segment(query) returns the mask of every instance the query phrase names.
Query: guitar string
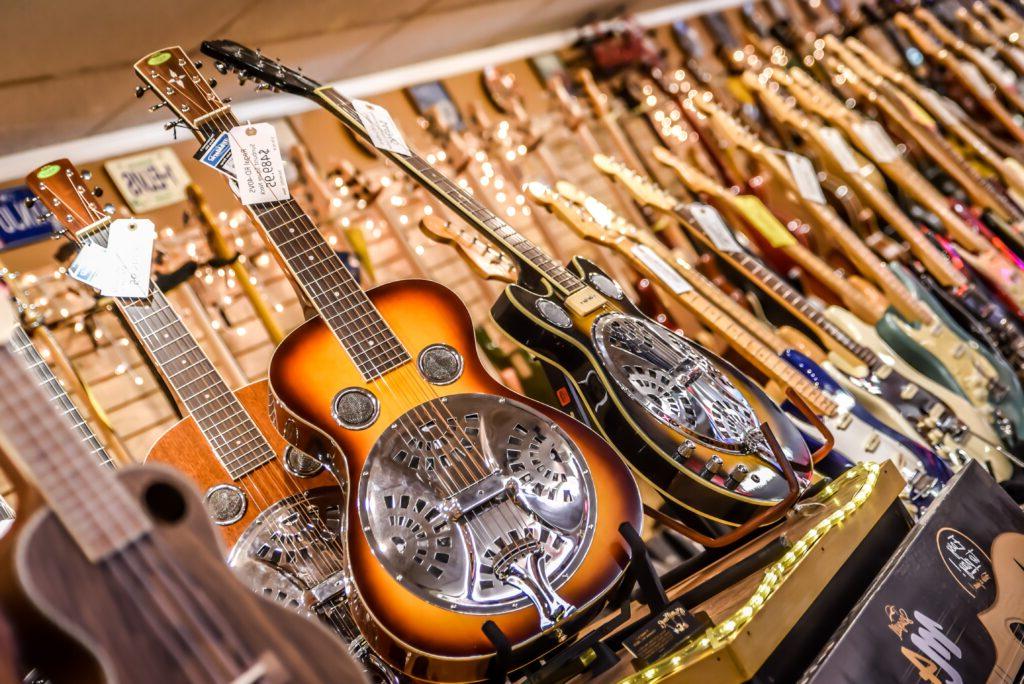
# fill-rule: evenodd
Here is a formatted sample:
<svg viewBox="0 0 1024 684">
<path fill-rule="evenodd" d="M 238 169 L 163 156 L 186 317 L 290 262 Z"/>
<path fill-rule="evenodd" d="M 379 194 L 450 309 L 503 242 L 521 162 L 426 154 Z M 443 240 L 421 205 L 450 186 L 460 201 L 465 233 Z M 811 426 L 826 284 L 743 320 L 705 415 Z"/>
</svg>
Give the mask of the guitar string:
<svg viewBox="0 0 1024 684">
<path fill-rule="evenodd" d="M 180 325 L 185 332 L 185 336 L 177 338 L 171 344 L 175 344 L 184 340 L 185 344 L 191 343 L 205 362 L 210 363 L 198 345 L 188 332 L 166 298 L 154 292 L 150 297 L 152 303 L 136 298 L 117 298 L 118 304 L 125 309 L 126 317 L 139 332 L 145 344 L 152 349 L 154 345 L 146 340 L 152 334 L 145 332 L 140 321 L 136 321 L 130 312 L 133 307 L 144 306 L 155 307 L 157 316 L 166 313 L 165 323 Z M 278 487 L 276 499 L 268 498 L 255 478 L 258 472 L 290 475 L 281 463 L 271 471 L 260 469 L 247 473 L 235 480 L 241 484 L 247 495 L 256 501 L 261 510 L 268 510 L 274 503 L 292 496 L 284 488 L 287 484 L 276 479 L 271 482 Z M 336 565 L 321 565 L 321 554 L 315 553 L 309 556 L 313 569 L 324 578 L 345 568 L 344 550 L 338 536 L 328 529 L 329 536 L 328 549 L 335 552 Z M 215 370 L 214 376 L 227 392 L 220 397 L 227 397 L 227 405 L 217 410 L 233 409 L 236 416 L 244 416 L 243 420 L 253 420 L 226 386 L 221 376 Z M 82 188 L 75 183 L 69 169 L 66 174 L 86 213 L 87 223 L 104 218 L 100 212 L 93 212 Z M 304 558 L 297 541 L 293 543 L 286 532 L 278 537 L 282 547 L 290 550 L 295 559 Z M 293 509 L 308 528 L 315 531 L 319 524 L 312 519 L 305 506 L 299 505 Z M 262 448 L 273 454 L 271 446 L 254 422 L 249 430 L 255 429 L 257 435 L 255 448 Z M 195 416 L 195 423 L 206 438 L 215 456 L 221 451 L 211 440 L 210 429 L 204 428 L 199 416 Z M 308 502 L 309 491 L 292 478 L 290 484 L 292 489 L 301 495 L 303 502 Z M 338 630 L 345 629 L 332 612 L 323 618 Z M 66 203 L 62 206 L 73 215 L 77 213 L 70 204 Z M 182 389 L 175 389 L 179 396 L 185 399 Z M 223 433 L 217 432 L 212 436 L 218 436 L 225 442 Z M 305 575 L 309 568 L 302 568 L 301 573 Z M 307 582 L 316 578 L 307 576 Z"/>
</svg>

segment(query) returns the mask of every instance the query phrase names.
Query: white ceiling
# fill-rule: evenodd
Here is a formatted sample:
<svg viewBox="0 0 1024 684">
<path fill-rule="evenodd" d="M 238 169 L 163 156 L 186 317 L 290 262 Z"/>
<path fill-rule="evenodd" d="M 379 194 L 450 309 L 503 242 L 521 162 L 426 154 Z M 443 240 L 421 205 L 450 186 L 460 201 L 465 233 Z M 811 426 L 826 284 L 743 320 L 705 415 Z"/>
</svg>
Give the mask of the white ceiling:
<svg viewBox="0 0 1024 684">
<path fill-rule="evenodd" d="M 205 39 L 230 38 L 297 66 L 324 82 L 345 79 L 577 26 L 588 20 L 605 18 L 623 10 L 635 12 L 678 3 L 674 0 L 394 0 L 328 2 L 319 0 L 178 0 L 168 2 L 6 0 L 0 4 L 0 26 L 5 27 L 0 52 L 0 156 L 141 124 L 158 124 L 147 112 L 148 101 L 138 102 L 132 92 L 137 83 L 131 66 L 140 56 L 169 45 L 180 45 L 198 55 L 198 45 Z M 240 100 L 255 97 L 251 89 L 228 86 L 225 92 Z"/>
</svg>

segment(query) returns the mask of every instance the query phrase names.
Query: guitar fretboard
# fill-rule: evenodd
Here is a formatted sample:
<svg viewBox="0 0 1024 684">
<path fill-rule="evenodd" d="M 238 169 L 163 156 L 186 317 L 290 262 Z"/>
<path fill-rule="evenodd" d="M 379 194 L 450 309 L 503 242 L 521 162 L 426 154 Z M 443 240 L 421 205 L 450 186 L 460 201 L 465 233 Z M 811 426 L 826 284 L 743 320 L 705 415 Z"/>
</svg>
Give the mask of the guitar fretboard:
<svg viewBox="0 0 1024 684">
<path fill-rule="evenodd" d="M 468 222 L 505 247 L 522 262 L 528 265 L 567 294 L 583 289 L 584 283 L 531 241 L 476 200 L 415 152 L 408 156 L 385 150 L 379 151 L 400 166 L 418 182 Z M 341 121 L 353 131 L 369 139 L 368 134 L 351 102 L 331 87 L 319 88 L 316 92 L 338 113 Z"/>
<path fill-rule="evenodd" d="M 113 468 L 114 464 L 103 446 L 99 441 L 43 358 L 33 344 L 30 337 L 20 326 L 12 331 L 9 347 L 21 358 L 24 365 L 36 378 L 39 385 L 45 389 L 50 396 L 50 401 L 56 405 L 57 409 L 69 422 L 96 461 L 104 467 Z"/>
<path fill-rule="evenodd" d="M 275 458 L 274 451 L 245 409 L 239 402 L 161 291 L 153 283 L 147 298 L 115 298 L 116 302 L 168 382 L 195 421 L 230 477 L 236 480 Z M 95 227 L 82 241 L 106 246 L 109 229 L 107 223 Z"/>
<path fill-rule="evenodd" d="M 411 357 L 336 253 L 319 231 L 313 221 L 293 199 L 253 204 L 249 209 L 283 259 L 299 285 L 312 302 L 323 319 L 332 330 L 366 381 L 371 381 L 410 361 Z M 202 138 L 214 137 L 238 124 L 232 115 L 226 114 L 217 121 L 204 124 L 199 131 Z"/>
</svg>

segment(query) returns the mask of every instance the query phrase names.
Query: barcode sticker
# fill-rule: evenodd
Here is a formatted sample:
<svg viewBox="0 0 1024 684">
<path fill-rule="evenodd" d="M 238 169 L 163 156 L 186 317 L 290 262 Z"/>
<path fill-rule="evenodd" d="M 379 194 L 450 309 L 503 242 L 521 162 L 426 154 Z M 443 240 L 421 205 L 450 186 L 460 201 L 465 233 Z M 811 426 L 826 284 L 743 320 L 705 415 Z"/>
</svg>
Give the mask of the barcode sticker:
<svg viewBox="0 0 1024 684">
<path fill-rule="evenodd" d="M 233 180 L 237 177 L 235 171 L 228 133 L 222 131 L 219 135 L 207 139 L 193 156 L 201 163 L 223 174 Z"/>
<path fill-rule="evenodd" d="M 826 200 L 812 162 L 806 157 L 794 152 L 785 152 L 785 158 L 800 194 L 806 200 L 824 205 Z"/>
<path fill-rule="evenodd" d="M 647 245 L 637 244 L 630 249 L 631 253 L 653 273 L 663 285 L 670 289 L 673 293 L 679 295 L 688 292 L 693 289 L 687 281 L 680 276 L 673 266 L 666 261 Z"/>
<path fill-rule="evenodd" d="M 821 138 L 837 162 L 843 170 L 848 173 L 859 173 L 861 168 L 858 162 L 855 154 L 847 142 L 842 132 L 835 128 L 831 127 L 823 127 L 820 131 Z"/>
<path fill-rule="evenodd" d="M 710 238 L 717 248 L 724 252 L 739 253 L 743 251 L 732 231 L 727 225 L 719 212 L 712 206 L 700 203 L 691 203 L 688 208 L 701 228 Z"/>
<path fill-rule="evenodd" d="M 230 150 L 238 185 L 237 192 L 241 202 L 245 205 L 285 200 L 290 198 L 284 166 L 276 132 L 271 124 L 259 123 L 255 124 L 236 126 L 229 133 Z"/>
<path fill-rule="evenodd" d="M 900 152 L 881 124 L 876 121 L 854 123 L 854 131 L 861 143 L 871 156 L 879 163 L 890 163 L 900 159 Z"/>
<path fill-rule="evenodd" d="M 408 156 L 412 153 L 406 144 L 400 131 L 388 111 L 379 105 L 353 98 L 351 102 L 368 133 L 374 146 L 379 149 Z"/>
</svg>

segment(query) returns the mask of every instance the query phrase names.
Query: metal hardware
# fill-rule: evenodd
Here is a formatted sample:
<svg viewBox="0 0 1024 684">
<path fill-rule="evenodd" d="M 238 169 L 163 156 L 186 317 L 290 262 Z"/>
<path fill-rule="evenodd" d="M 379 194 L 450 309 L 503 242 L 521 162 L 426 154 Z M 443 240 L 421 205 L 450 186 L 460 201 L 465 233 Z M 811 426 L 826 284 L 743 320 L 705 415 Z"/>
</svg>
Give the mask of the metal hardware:
<svg viewBox="0 0 1024 684">
<path fill-rule="evenodd" d="M 464 367 L 462 355 L 454 348 L 445 344 L 433 344 L 423 349 L 417 357 L 417 366 L 422 376 L 429 382 L 436 385 L 445 385 L 450 384 L 459 378 L 462 374 Z"/>
<path fill-rule="evenodd" d="M 323 470 L 324 466 L 319 460 L 294 447 L 289 445 L 284 450 L 282 459 L 286 470 L 297 477 L 306 478 L 312 477 L 318 474 Z"/>
<path fill-rule="evenodd" d="M 373 424 L 379 415 L 380 407 L 379 402 L 373 394 L 364 388 L 350 387 L 339 392 L 335 397 L 332 403 L 332 415 L 341 426 L 351 430 L 362 430 Z"/>
<path fill-rule="evenodd" d="M 244 516 L 247 506 L 247 497 L 238 487 L 228 484 L 221 484 L 209 488 L 204 497 L 204 504 L 211 519 L 215 524 L 223 526 L 232 524 L 238 521 Z"/>
<path fill-rule="evenodd" d="M 552 300 L 545 298 L 541 298 L 536 301 L 536 307 L 541 316 L 548 322 L 563 329 L 570 328 L 572 324 L 571 318 L 566 310 L 557 303 Z"/>
<path fill-rule="evenodd" d="M 620 286 L 613 280 L 602 273 L 592 272 L 588 278 L 591 285 L 601 294 L 609 298 L 617 300 L 622 298 L 623 292 Z"/>
</svg>

